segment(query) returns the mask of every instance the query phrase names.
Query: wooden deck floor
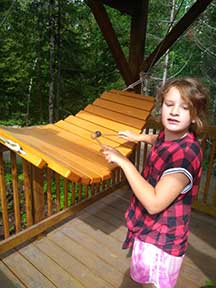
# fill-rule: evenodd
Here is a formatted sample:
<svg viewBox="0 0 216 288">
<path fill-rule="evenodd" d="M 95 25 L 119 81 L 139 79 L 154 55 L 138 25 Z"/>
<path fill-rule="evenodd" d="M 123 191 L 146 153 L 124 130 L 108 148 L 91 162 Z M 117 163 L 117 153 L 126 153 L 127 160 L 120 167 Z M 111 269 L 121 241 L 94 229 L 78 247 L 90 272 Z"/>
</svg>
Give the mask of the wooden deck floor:
<svg viewBox="0 0 216 288">
<path fill-rule="evenodd" d="M 78 288 L 84 287 L 89 288 L 111 288 L 116 287 L 121 288 L 140 287 L 131 280 L 129 276 L 129 267 L 130 259 L 128 251 L 120 249 L 126 233 L 126 229 L 124 219 L 124 212 L 128 204 L 129 198 L 129 189 L 125 186 L 79 213 L 76 217 L 71 219 L 44 235 L 11 253 L 3 256 L 0 262 L 0 287 L 4 288 L 11 287 L 45 288 L 52 287 L 56 287 L 65 288 L 69 287 Z M 187 255 L 184 260 L 182 269 L 177 288 L 198 288 L 205 284 L 208 279 L 216 283 L 216 228 L 215 219 L 193 212 L 192 217 L 190 243 Z"/>
</svg>

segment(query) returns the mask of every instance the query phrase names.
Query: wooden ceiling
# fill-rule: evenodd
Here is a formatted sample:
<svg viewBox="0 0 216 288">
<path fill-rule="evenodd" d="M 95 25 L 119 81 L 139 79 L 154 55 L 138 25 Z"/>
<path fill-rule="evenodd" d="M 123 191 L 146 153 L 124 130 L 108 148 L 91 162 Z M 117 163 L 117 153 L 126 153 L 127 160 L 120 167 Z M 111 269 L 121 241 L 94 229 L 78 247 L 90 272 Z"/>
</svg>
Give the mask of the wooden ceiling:
<svg viewBox="0 0 216 288">
<path fill-rule="evenodd" d="M 89 6 L 111 51 L 117 66 L 127 86 L 139 79 L 140 72 L 148 72 L 153 66 L 177 40 L 200 15 L 209 5 L 214 0 L 198 0 L 190 7 L 186 13 L 158 45 L 149 55 L 145 55 L 145 43 L 147 27 L 147 22 L 148 10 L 151 0 L 86 0 L 87 5 Z M 126 58 L 113 28 L 112 24 L 106 11 L 106 7 L 107 5 L 128 15 L 131 19 L 131 24 L 129 50 L 129 59 Z"/>
</svg>

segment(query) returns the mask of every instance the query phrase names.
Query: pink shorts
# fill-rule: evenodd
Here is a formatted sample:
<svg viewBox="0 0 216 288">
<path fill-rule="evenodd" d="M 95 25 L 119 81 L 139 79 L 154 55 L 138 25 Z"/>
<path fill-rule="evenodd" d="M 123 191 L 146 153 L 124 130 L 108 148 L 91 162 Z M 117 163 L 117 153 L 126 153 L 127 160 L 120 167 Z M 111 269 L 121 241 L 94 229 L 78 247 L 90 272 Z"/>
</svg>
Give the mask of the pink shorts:
<svg viewBox="0 0 216 288">
<path fill-rule="evenodd" d="M 151 244 L 145 243 L 136 238 L 135 239 L 132 254 L 130 272 L 131 278 L 136 282 L 143 284 L 151 283 L 155 285 L 156 288 L 174 288 L 178 277 L 183 259 L 184 256 L 180 257 L 173 256 L 167 253 L 162 250 Z"/>
</svg>

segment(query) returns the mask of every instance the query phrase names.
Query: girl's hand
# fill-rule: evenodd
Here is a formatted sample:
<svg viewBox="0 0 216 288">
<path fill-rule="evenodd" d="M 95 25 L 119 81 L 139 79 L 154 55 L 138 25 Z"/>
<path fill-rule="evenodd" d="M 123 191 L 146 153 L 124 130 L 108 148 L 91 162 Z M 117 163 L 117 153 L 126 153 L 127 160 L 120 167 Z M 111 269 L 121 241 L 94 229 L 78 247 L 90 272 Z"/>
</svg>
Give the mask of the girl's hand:
<svg viewBox="0 0 216 288">
<path fill-rule="evenodd" d="M 137 142 L 139 141 L 139 137 L 140 135 L 132 131 L 126 130 L 124 131 L 120 131 L 118 132 L 118 136 L 121 138 L 123 138 L 129 141 L 133 142 Z"/>
<path fill-rule="evenodd" d="M 127 158 L 120 153 L 119 151 L 112 147 L 107 145 L 103 145 L 102 150 L 103 155 L 104 155 L 106 160 L 110 163 L 115 163 L 119 166 L 121 167 L 121 166 L 123 162 L 123 161 L 127 161 Z"/>
</svg>

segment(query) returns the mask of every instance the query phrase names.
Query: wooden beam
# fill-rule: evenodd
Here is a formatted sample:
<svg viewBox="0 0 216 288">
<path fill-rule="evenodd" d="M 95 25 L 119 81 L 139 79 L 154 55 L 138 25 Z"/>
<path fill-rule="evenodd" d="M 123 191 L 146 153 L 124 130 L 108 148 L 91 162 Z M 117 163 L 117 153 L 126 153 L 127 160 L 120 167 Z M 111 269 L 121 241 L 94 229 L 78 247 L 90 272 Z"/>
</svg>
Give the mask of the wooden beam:
<svg viewBox="0 0 216 288">
<path fill-rule="evenodd" d="M 103 4 L 99 1 L 89 0 L 87 0 L 87 3 L 91 10 L 103 34 L 106 41 L 110 48 L 118 68 L 126 84 L 127 85 L 131 84 L 133 80 L 132 78 L 132 74 L 130 70 L 129 65 L 122 50 L 119 42 L 116 35 Z"/>
<path fill-rule="evenodd" d="M 134 1 L 128 0 L 123 0 L 125 1 L 119 0 L 102 0 L 101 2 L 105 3 L 104 4 L 109 6 L 115 9 L 127 14 L 131 16 L 135 16 L 137 12 L 137 2 L 141 1 L 139 0 L 132 0 Z"/>
<path fill-rule="evenodd" d="M 133 78 L 133 82 L 137 80 L 139 78 L 140 68 L 144 58 L 145 44 L 147 26 L 148 8 L 149 0 L 139 0 L 139 3 L 137 3 L 137 12 L 135 16 L 132 16 L 131 23 L 130 45 L 129 56 L 129 64 L 132 74 Z"/>
<path fill-rule="evenodd" d="M 195 3 L 188 11 L 179 21 L 167 35 L 160 43 L 152 53 L 146 58 L 141 66 L 141 71 L 146 72 L 150 70 L 152 66 L 156 63 L 177 40 L 187 29 L 200 15 L 207 7 L 212 1 L 213 0 L 197 0 Z"/>
<path fill-rule="evenodd" d="M 43 170 L 32 165 L 32 180 L 33 192 L 33 196 L 34 212 L 33 210 L 34 216 L 34 223 L 37 223 L 44 219 L 45 215 L 45 203 L 43 187 Z"/>
</svg>

